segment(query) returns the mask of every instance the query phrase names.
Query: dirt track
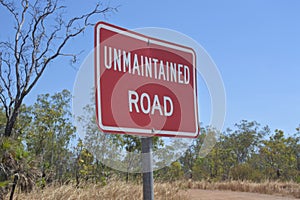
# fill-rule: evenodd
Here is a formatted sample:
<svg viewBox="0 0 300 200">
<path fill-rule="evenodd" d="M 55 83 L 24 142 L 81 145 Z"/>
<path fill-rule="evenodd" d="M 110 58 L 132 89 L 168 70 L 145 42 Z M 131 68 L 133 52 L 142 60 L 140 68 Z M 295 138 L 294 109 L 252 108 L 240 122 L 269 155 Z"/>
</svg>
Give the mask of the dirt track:
<svg viewBox="0 0 300 200">
<path fill-rule="evenodd" d="M 186 191 L 190 197 L 190 200 L 294 200 L 297 198 L 288 197 L 284 197 L 272 195 L 259 194 L 255 193 L 239 192 L 228 191 L 210 190 L 191 189 Z"/>
</svg>

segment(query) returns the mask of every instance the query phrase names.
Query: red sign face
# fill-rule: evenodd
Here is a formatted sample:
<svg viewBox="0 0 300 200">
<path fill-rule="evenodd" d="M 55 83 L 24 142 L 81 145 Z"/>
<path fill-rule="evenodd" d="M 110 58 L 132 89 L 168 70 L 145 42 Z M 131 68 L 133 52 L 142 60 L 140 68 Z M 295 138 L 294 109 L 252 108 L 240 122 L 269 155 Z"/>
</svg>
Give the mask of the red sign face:
<svg viewBox="0 0 300 200">
<path fill-rule="evenodd" d="M 98 126 L 102 132 L 117 133 L 151 136 L 190 137 L 197 137 L 199 131 L 198 122 L 196 79 L 196 55 L 191 48 L 142 35 L 104 22 L 100 22 L 95 27 L 95 87 L 96 115 Z"/>
</svg>

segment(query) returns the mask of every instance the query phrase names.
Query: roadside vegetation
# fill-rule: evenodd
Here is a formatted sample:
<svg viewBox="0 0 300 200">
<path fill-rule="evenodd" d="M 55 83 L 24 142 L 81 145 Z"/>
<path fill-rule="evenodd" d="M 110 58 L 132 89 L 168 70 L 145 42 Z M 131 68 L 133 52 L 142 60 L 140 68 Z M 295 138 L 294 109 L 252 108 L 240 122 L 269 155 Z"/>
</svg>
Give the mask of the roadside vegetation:
<svg viewBox="0 0 300 200">
<path fill-rule="evenodd" d="M 48 187 L 44 190 L 37 190 L 32 192 L 28 194 L 21 193 L 16 195 L 16 199 L 29 200 L 35 199 L 52 200 L 57 200 L 68 199 L 73 200 L 77 199 L 86 200 L 95 200 L 93 199 L 110 200 L 114 199 L 123 200 L 139 200 L 143 198 L 142 190 L 142 186 L 137 184 L 115 181 L 103 186 L 99 184 L 98 185 L 92 184 L 88 184 L 77 188 L 71 185 L 54 186 Z M 182 192 L 172 184 L 164 183 L 157 183 L 154 188 L 155 190 L 155 199 L 159 199 L 163 200 L 167 199 L 174 200 L 188 200 L 188 193 Z"/>
<path fill-rule="evenodd" d="M 194 182 L 196 181 L 174 181 L 176 182 L 155 183 L 154 188 L 155 194 L 155 199 L 162 200 L 170 199 L 171 200 L 186 200 L 190 199 L 189 189 L 214 190 L 224 190 L 236 192 L 247 192 L 272 195 L 294 198 L 300 198 L 300 189 L 298 184 L 291 182 L 271 182 L 255 183 L 247 181 L 236 181 L 216 182 L 210 183 L 206 181 Z M 74 185 L 67 185 L 49 186 L 44 189 L 35 188 L 31 193 L 22 193 L 17 192 L 14 199 L 30 200 L 34 199 L 53 200 L 58 200 L 67 199 L 74 200 L 78 199 L 87 200 L 98 199 L 109 200 L 113 199 L 124 200 L 138 200 L 142 199 L 142 186 L 143 185 L 131 182 L 129 183 L 117 181 L 113 181 L 104 186 L 100 184 L 87 184 L 81 187 L 76 188 Z"/>
<path fill-rule="evenodd" d="M 107 134 L 103 138 L 99 138 L 99 132 L 94 117 L 82 117 L 80 121 L 84 122 L 85 142 L 76 137 L 76 128 L 73 124 L 73 117 L 70 109 L 72 96 L 68 89 L 52 94 L 40 94 L 33 104 L 27 106 L 24 102 L 51 64 L 64 57 L 70 57 L 73 64 L 77 62 L 78 54 L 65 52 L 67 44 L 78 36 L 84 33 L 86 29 L 95 26 L 93 20 L 108 13 L 116 12 L 118 8 L 103 4 L 100 0 L 89 12 L 68 16 L 67 8 L 58 0 L 37 0 L 33 2 L 26 0 L 17 1 L 11 0 L 0 0 L 1 11 L 6 12 L 12 21 L 11 30 L 6 30 L 12 37 L 0 41 L 0 199 L 113 199 L 141 199 L 141 175 L 121 172 L 110 168 L 103 164 L 90 149 L 109 148 L 110 144 L 103 145 L 106 138 L 112 139 L 116 144 L 115 148 L 133 152 L 141 152 L 141 142 L 139 138 L 127 135 L 119 135 Z M 295 128 L 295 133 L 286 133 L 278 129 L 271 131 L 268 126 L 263 126 L 255 121 L 242 120 L 222 133 L 219 133 L 211 127 L 202 126 L 200 135 L 188 148 L 179 159 L 167 166 L 154 172 L 155 186 L 155 194 L 157 199 L 189 199 L 183 191 L 190 188 L 205 189 L 226 189 L 236 191 L 246 191 L 263 193 L 288 194 L 299 198 L 300 176 L 300 126 Z M 200 151 L 206 135 L 211 135 L 216 143 L 214 147 L 204 158 Z M 161 138 L 153 137 L 154 148 L 164 148 L 169 152 L 176 151 L 176 147 L 165 145 Z M 93 116 L 94 106 L 87 105 L 86 112 Z M 125 155 L 124 159 L 134 162 L 132 158 Z"/>
<path fill-rule="evenodd" d="M 136 191 L 134 197 L 139 198 L 141 187 L 141 175 L 121 172 L 109 168 L 101 163 L 85 146 L 81 140 L 75 140 L 75 133 L 76 129 L 72 124 L 70 109 L 71 95 L 69 91 L 65 90 L 52 95 L 48 94 L 40 94 L 33 106 L 22 105 L 17 121 L 10 137 L 4 136 L 5 114 L 3 109 L 0 113 L 0 129 L 1 133 L 0 154 L 0 190 L 2 198 L 17 193 L 20 198 L 27 193 L 31 195 L 50 195 L 52 191 L 58 191 L 56 195 L 66 195 L 86 190 L 86 195 L 94 195 L 115 194 L 114 190 L 119 190 L 119 185 L 124 185 L 123 192 L 128 188 Z M 205 189 L 214 189 L 255 192 L 270 194 L 277 194 L 292 195 L 299 198 L 300 178 L 300 157 L 299 128 L 295 128 L 295 133 L 286 134 L 280 130 L 271 131 L 267 126 L 262 126 L 257 122 L 243 120 L 230 129 L 219 135 L 211 127 L 202 127 L 200 135 L 180 158 L 168 166 L 154 172 L 157 195 L 173 195 L 175 200 L 180 193 L 175 192 L 190 188 Z M 126 135 L 116 135 L 108 137 L 115 137 L 119 148 L 139 152 L 141 148 L 141 144 L 138 138 Z M 206 157 L 200 157 L 199 152 L 206 134 L 215 134 L 216 144 Z M 92 140 L 97 134 L 91 118 L 86 128 L 87 142 Z M 159 138 L 155 138 L 153 144 L 157 147 L 164 148 L 164 144 Z M 94 194 L 87 191 L 96 187 L 98 191 Z M 91 145 L 100 145 L 91 142 Z"/>
</svg>

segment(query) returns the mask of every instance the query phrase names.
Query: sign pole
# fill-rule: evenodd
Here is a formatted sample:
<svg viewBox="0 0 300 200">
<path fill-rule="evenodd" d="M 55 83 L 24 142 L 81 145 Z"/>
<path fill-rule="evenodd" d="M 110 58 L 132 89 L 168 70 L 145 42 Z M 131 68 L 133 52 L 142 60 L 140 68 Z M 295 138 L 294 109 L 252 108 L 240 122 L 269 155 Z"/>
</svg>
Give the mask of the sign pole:
<svg viewBox="0 0 300 200">
<path fill-rule="evenodd" d="M 143 137 L 141 138 L 142 146 L 142 159 L 143 179 L 143 200 L 154 200 L 154 191 L 153 187 L 154 183 L 153 178 L 153 168 L 152 164 L 153 160 L 152 155 L 152 137 Z"/>
</svg>

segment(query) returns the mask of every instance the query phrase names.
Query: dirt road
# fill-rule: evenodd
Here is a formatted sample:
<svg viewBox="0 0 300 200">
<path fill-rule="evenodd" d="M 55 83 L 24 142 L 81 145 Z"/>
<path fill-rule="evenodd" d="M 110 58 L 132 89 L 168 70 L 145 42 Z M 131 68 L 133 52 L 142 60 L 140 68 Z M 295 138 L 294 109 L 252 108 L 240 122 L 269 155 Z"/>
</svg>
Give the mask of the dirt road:
<svg viewBox="0 0 300 200">
<path fill-rule="evenodd" d="M 296 200 L 296 198 L 288 197 L 284 197 L 273 195 L 269 195 L 253 193 L 241 192 L 226 191 L 212 190 L 191 189 L 186 191 L 188 194 L 190 198 L 190 200 Z"/>
</svg>

